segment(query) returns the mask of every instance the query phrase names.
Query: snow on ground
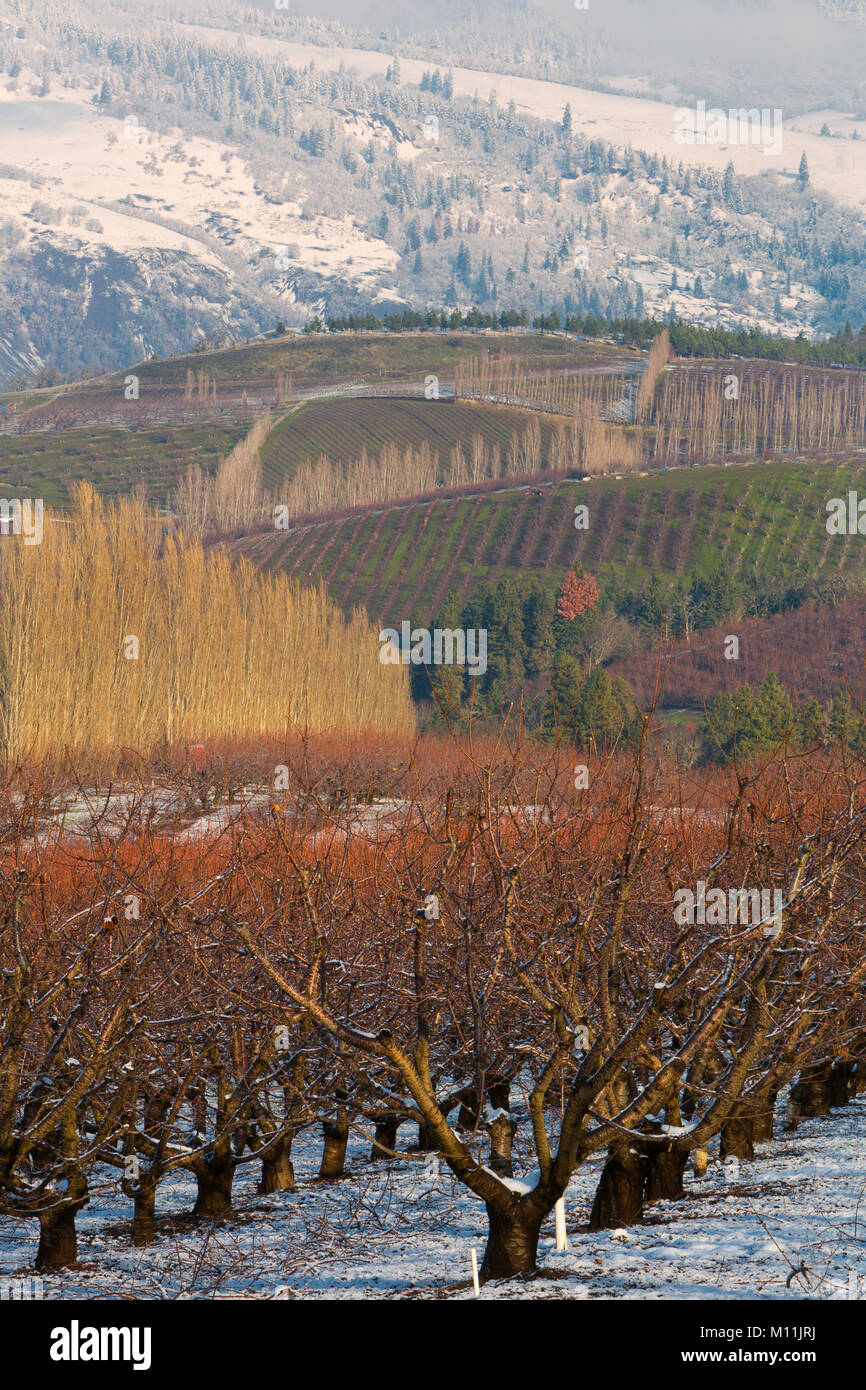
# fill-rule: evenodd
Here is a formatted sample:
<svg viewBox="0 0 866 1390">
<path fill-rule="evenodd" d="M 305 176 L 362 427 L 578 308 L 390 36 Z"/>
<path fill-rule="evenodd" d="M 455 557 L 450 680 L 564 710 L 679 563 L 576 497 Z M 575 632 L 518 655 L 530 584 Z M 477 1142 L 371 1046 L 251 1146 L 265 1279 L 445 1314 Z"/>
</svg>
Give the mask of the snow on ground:
<svg viewBox="0 0 866 1390">
<path fill-rule="evenodd" d="M 159 1234 L 155 1246 L 135 1251 L 128 1241 L 129 1202 L 116 1192 L 116 1174 L 102 1190 L 95 1180 L 91 1205 L 80 1214 L 79 1268 L 44 1276 L 45 1298 L 231 1298 L 272 1299 L 471 1298 L 470 1249 L 484 1250 L 485 1210 L 430 1154 L 371 1165 L 368 1139 L 356 1136 L 349 1147 L 350 1177 L 333 1185 L 315 1182 L 321 1147 L 315 1128 L 295 1140 L 298 1191 L 265 1197 L 256 1195 L 257 1162 L 241 1168 L 235 1186 L 236 1220 L 214 1227 L 183 1221 L 196 1195 L 193 1179 L 179 1174 L 158 1191 Z M 538 1278 L 487 1284 L 481 1298 L 774 1299 L 839 1299 L 866 1296 L 866 1236 L 861 1209 L 866 1188 L 866 1099 L 826 1118 L 802 1122 L 794 1134 L 782 1133 L 730 1181 L 714 1161 L 707 1180 L 690 1186 L 686 1200 L 652 1206 L 642 1227 L 593 1235 L 584 1232 L 601 1160 L 574 1175 L 566 1197 L 569 1250 L 554 1251 L 552 1219 L 541 1235 Z M 0 1218 L 0 1275 L 20 1275 L 32 1266 L 37 1240 L 36 1223 Z M 414 1126 L 403 1127 L 401 1142 L 413 1143 Z M 522 1172 L 534 1166 L 526 1154 Z M 808 1272 L 790 1277 L 803 1264 Z"/>
<path fill-rule="evenodd" d="M 376 837 L 378 826 L 391 827 L 416 814 L 406 800 L 376 796 L 371 802 L 348 803 L 327 813 L 313 802 L 306 805 L 268 789 L 248 785 L 234 790 L 230 800 L 222 800 L 203 809 L 202 798 L 167 787 L 133 788 L 114 787 L 108 794 L 91 788 L 59 795 L 41 807 L 37 817 L 37 838 L 27 843 L 43 846 L 55 838 L 88 839 L 98 835 L 102 839 L 133 835 L 143 826 L 170 833 L 177 842 L 219 838 L 221 833 L 246 819 L 267 819 L 273 808 L 288 816 L 315 817 L 326 822 L 326 828 L 317 831 L 315 841 L 327 842 L 335 831 Z M 521 808 L 525 812 L 533 812 L 537 808 Z"/>
<path fill-rule="evenodd" d="M 130 110 L 117 120 L 92 106 L 92 91 L 57 88 L 46 98 L 35 97 L 20 86 L 16 92 L 0 87 L 0 164 L 6 165 L 0 185 L 5 215 L 15 214 L 31 237 L 50 229 L 53 243 L 75 250 L 103 246 L 127 253 L 156 249 L 189 253 L 205 266 L 231 273 L 221 256 L 223 246 L 271 273 L 275 293 L 287 271 L 301 267 L 361 282 L 393 268 L 399 256 L 381 240 L 367 236 L 348 214 L 342 218 L 304 218 L 305 190 L 293 201 L 277 204 L 267 201 L 243 160 L 232 149 L 214 141 L 174 134 L 161 136 L 147 129 Z M 176 225 L 162 225 L 141 214 L 148 212 Z"/>
</svg>

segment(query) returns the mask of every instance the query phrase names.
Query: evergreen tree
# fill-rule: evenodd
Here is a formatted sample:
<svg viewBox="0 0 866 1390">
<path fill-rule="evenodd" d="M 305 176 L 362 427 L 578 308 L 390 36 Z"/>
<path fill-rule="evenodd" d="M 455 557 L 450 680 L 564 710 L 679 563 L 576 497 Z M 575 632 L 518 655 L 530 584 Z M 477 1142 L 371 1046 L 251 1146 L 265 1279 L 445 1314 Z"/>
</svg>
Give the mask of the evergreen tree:
<svg viewBox="0 0 866 1390">
<path fill-rule="evenodd" d="M 853 705 L 850 697 L 846 691 L 840 691 L 834 699 L 829 722 L 829 737 L 834 743 L 849 747 L 861 757 L 866 750 L 866 724 L 861 713 Z"/>
<path fill-rule="evenodd" d="M 708 758 L 720 759 L 722 755 L 730 756 L 732 748 L 736 714 L 733 696 L 727 692 L 718 692 L 708 701 L 703 729 Z"/>
<path fill-rule="evenodd" d="M 554 599 L 552 594 L 536 581 L 532 581 L 524 605 L 524 640 L 526 652 L 526 673 L 529 679 L 536 679 L 547 675 L 551 668 L 555 654 L 554 619 Z"/>
<path fill-rule="evenodd" d="M 829 720 L 829 736 L 833 742 L 846 746 L 853 731 L 854 720 L 852 704 L 850 697 L 846 691 L 839 691 L 834 699 Z"/>
<path fill-rule="evenodd" d="M 461 241 L 454 264 L 454 273 L 456 278 L 468 286 L 471 275 L 471 259 L 469 251 L 464 242 Z"/>
<path fill-rule="evenodd" d="M 407 234 L 409 245 L 412 250 L 419 250 L 421 243 L 422 230 L 421 228 L 420 217 L 416 214 L 411 220 L 408 227 Z"/>
<path fill-rule="evenodd" d="M 636 607 L 635 615 L 639 623 L 644 627 L 654 632 L 658 632 L 661 626 L 664 611 L 666 606 L 661 582 L 658 575 L 653 572 L 639 597 Z"/>
<path fill-rule="evenodd" d="M 802 154 L 799 166 L 798 178 L 799 185 L 802 191 L 809 185 L 810 179 L 808 163 L 805 151 Z"/>
<path fill-rule="evenodd" d="M 458 714 L 463 696 L 465 675 L 464 667 L 443 665 L 434 668 L 431 681 L 432 695 L 437 711 L 435 724 L 452 722 Z M 445 631 L 454 631 L 473 624 L 463 624 L 459 602 L 453 590 L 448 590 L 442 602 L 434 626 Z"/>
<path fill-rule="evenodd" d="M 608 752 L 627 735 L 630 723 L 636 711 L 626 682 L 617 676 L 612 680 L 603 667 L 596 667 L 588 676 L 581 689 L 575 713 L 574 734 L 577 745 L 589 751 Z"/>
<path fill-rule="evenodd" d="M 742 606 L 742 594 L 736 581 L 728 571 L 718 571 L 707 578 L 696 578 L 691 585 L 690 600 L 693 627 L 698 630 L 713 626 L 739 614 Z"/>
<path fill-rule="evenodd" d="M 740 689 L 735 697 L 736 725 L 735 751 L 738 759 L 749 759 L 767 748 L 771 743 L 769 728 L 758 699 L 754 695 L 750 685 L 746 683 Z"/>
<path fill-rule="evenodd" d="M 523 637 L 523 610 L 516 584 L 510 576 L 504 576 L 490 595 L 485 606 L 485 625 L 488 633 L 488 650 L 487 689 L 499 699 L 507 701 L 516 699 L 525 680 L 525 649 Z"/>
<path fill-rule="evenodd" d="M 769 737 L 773 742 L 781 742 L 788 738 L 793 730 L 795 721 L 792 704 L 788 694 L 775 674 L 770 672 L 763 682 L 760 688 L 758 700 L 760 717 L 766 724 Z"/>
<path fill-rule="evenodd" d="M 432 691 L 431 687 L 434 676 L 434 668 L 425 666 L 424 664 L 412 662 L 409 666 L 410 690 L 412 698 L 415 702 L 432 699 Z M 410 632 L 427 627 L 427 621 L 419 609 L 415 609 L 412 613 L 410 619 Z"/>
<path fill-rule="evenodd" d="M 806 751 L 823 746 L 825 738 L 827 721 L 823 710 L 818 702 L 814 697 L 810 697 L 800 714 L 797 723 L 797 742 L 800 748 Z"/>
<path fill-rule="evenodd" d="M 745 683 L 733 696 L 721 691 L 708 703 L 704 734 L 708 755 L 717 759 L 721 756 L 741 762 L 749 760 L 771 748 L 775 742 L 770 723 L 760 695 L 757 699 L 750 686 Z M 768 687 L 767 702 L 773 708 L 778 725 L 785 727 L 785 701 L 790 711 L 790 702 L 779 684 Z"/>
<path fill-rule="evenodd" d="M 543 716 L 543 732 L 547 738 L 559 737 L 562 742 L 573 742 L 575 718 L 583 683 L 578 663 L 571 657 L 563 653 L 557 656 Z"/>
</svg>

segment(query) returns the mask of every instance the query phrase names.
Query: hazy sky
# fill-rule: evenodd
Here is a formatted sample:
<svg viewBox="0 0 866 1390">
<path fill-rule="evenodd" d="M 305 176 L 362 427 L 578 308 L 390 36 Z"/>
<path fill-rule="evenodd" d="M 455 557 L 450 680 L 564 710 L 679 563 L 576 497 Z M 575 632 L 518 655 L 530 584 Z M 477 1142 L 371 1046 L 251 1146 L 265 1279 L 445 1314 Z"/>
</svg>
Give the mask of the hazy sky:
<svg viewBox="0 0 866 1390">
<path fill-rule="evenodd" d="M 440 0 L 400 0 L 291 0 L 292 13 L 339 20 L 351 25 L 408 37 L 470 26 L 482 38 L 488 27 L 493 49 L 505 35 L 523 36 L 531 26 L 541 34 L 548 24 L 567 34 L 591 36 L 602 43 L 604 75 L 643 77 L 705 91 L 712 82 L 716 94 L 786 106 L 793 97 L 801 107 L 822 105 L 866 90 L 866 26 L 832 20 L 814 0 L 589 0 L 589 10 L 575 11 L 573 0 Z M 273 0 L 254 0 L 262 9 L 273 9 Z"/>
<path fill-rule="evenodd" d="M 619 38 L 628 48 L 643 49 L 648 43 L 653 51 L 679 50 L 748 63 L 757 48 L 769 54 L 792 55 L 800 62 L 834 52 L 840 56 L 854 41 L 866 57 L 866 29 L 833 21 L 819 7 L 816 0 L 590 0 L 589 9 L 576 11 L 571 0 L 471 0 L 400 0 L 291 0 L 292 13 L 340 20 L 349 24 L 410 34 L 477 19 L 490 24 L 492 31 L 507 32 L 509 26 L 522 28 L 528 14 L 541 14 L 567 31 L 585 30 L 612 39 Z M 254 0 L 261 9 L 273 9 L 273 0 Z"/>
</svg>

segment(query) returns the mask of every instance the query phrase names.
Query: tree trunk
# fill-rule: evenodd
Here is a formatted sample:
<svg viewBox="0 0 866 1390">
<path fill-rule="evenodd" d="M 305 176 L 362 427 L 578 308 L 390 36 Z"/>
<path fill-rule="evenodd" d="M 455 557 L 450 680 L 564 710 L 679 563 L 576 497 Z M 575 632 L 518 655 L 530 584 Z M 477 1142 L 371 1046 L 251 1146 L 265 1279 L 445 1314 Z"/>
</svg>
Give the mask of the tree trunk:
<svg viewBox="0 0 866 1390">
<path fill-rule="evenodd" d="M 376 1116 L 375 1124 L 374 1139 L 371 1149 L 370 1161 L 392 1158 L 393 1152 L 396 1148 L 397 1134 L 401 1117 L 391 1114 Z"/>
<path fill-rule="evenodd" d="M 132 1230 L 132 1246 L 145 1246 L 153 1243 L 155 1236 L 155 1216 L 156 1184 L 150 1184 L 146 1185 L 142 1184 L 136 1190 L 133 1195 L 134 1204 Z"/>
<path fill-rule="evenodd" d="M 495 1109 L 502 1109 L 508 1111 L 510 1103 L 510 1082 L 500 1077 L 489 1079 L 486 1089 L 486 1093 L 491 1105 Z"/>
<path fill-rule="evenodd" d="M 469 1087 L 462 1094 L 457 1124 L 459 1128 L 471 1130 L 475 1129 L 478 1120 L 479 1106 L 477 1089 Z M 485 1087 L 485 1095 L 492 1108 L 508 1111 L 510 1102 L 510 1082 L 501 1077 L 491 1076 Z"/>
<path fill-rule="evenodd" d="M 837 1061 L 833 1064 L 829 1080 L 829 1095 L 831 1108 L 839 1108 L 849 1104 L 853 1090 L 854 1063 Z"/>
<path fill-rule="evenodd" d="M 37 1269 L 56 1269 L 74 1263 L 77 1255 L 76 1215 L 81 1203 L 63 1203 L 39 1214 L 40 1230 L 40 1239 L 35 1263 Z"/>
<path fill-rule="evenodd" d="M 704 1147 L 695 1149 L 694 1160 L 694 1175 L 695 1179 L 701 1179 L 707 1176 L 708 1160 L 708 1150 Z"/>
<path fill-rule="evenodd" d="M 342 1178 L 345 1171 L 345 1162 L 349 1131 L 348 1122 L 341 1120 L 334 1122 L 323 1122 L 324 1148 L 318 1176 L 320 1180 L 331 1181 Z"/>
<path fill-rule="evenodd" d="M 596 1192 L 589 1223 L 590 1232 L 631 1225 L 641 1218 L 647 1170 L 645 1157 L 634 1140 L 624 1140 L 611 1145 L 608 1158 L 603 1169 Z"/>
<path fill-rule="evenodd" d="M 508 1114 L 501 1114 L 488 1127 L 491 1145 L 489 1167 L 500 1177 L 513 1177 L 512 1146 L 518 1124 Z"/>
<path fill-rule="evenodd" d="M 515 1198 L 513 1212 L 507 1216 L 487 1205 L 489 1225 L 488 1239 L 480 1271 L 480 1280 L 513 1278 L 518 1275 L 532 1272 L 536 1269 L 537 1249 L 541 1223 L 541 1218 L 528 1218 L 520 1214 L 519 1199 Z"/>
<path fill-rule="evenodd" d="M 419 1152 L 437 1152 L 439 1148 L 438 1142 L 432 1132 L 427 1125 L 423 1123 L 419 1123 L 418 1130 L 418 1143 L 417 1147 Z"/>
<path fill-rule="evenodd" d="M 720 1134 L 720 1146 L 719 1155 L 721 1160 L 730 1157 L 747 1160 L 753 1160 L 755 1156 L 754 1146 L 755 1118 L 754 1114 L 741 1107 L 736 1107 L 723 1123 Z"/>
<path fill-rule="evenodd" d="M 774 1135 L 775 1109 L 778 1091 L 774 1090 L 760 1099 L 756 1106 L 754 1114 L 754 1130 L 753 1135 L 755 1143 L 767 1143 L 771 1141 Z"/>
<path fill-rule="evenodd" d="M 51 1207 L 39 1212 L 40 1238 L 35 1267 L 42 1269 L 60 1268 L 75 1262 L 77 1255 L 76 1217 L 79 1210 L 89 1202 L 87 1177 L 79 1167 L 73 1167 L 69 1174 L 64 1195 Z M 65 1145 L 72 1146 L 68 1133 L 64 1138 Z M 67 1121 L 70 1128 L 74 1126 L 74 1118 Z"/>
<path fill-rule="evenodd" d="M 689 1151 L 672 1144 L 668 1146 L 647 1145 L 645 1161 L 646 1165 L 646 1184 L 644 1200 L 648 1202 L 663 1200 L 676 1200 L 684 1195 L 683 1177 Z"/>
<path fill-rule="evenodd" d="M 208 1220 L 217 1220 L 231 1212 L 232 1187 L 234 1174 L 234 1163 L 225 1161 L 217 1166 L 205 1163 L 198 1165 L 195 1170 L 198 1190 L 193 1216 Z"/>
<path fill-rule="evenodd" d="M 824 1062 L 803 1069 L 796 1084 L 791 1090 L 790 1097 L 793 1113 L 796 1118 L 812 1118 L 826 1116 L 831 1109 L 831 1063 Z"/>
<path fill-rule="evenodd" d="M 469 1087 L 461 1096 L 460 1108 L 457 1121 L 458 1128 L 465 1130 L 474 1130 L 478 1117 L 478 1105 L 477 1092 Z"/>
<path fill-rule="evenodd" d="M 293 1133 L 289 1132 L 268 1150 L 262 1161 L 261 1179 L 257 1190 L 263 1194 L 295 1189 L 295 1175 L 291 1156 Z"/>
</svg>

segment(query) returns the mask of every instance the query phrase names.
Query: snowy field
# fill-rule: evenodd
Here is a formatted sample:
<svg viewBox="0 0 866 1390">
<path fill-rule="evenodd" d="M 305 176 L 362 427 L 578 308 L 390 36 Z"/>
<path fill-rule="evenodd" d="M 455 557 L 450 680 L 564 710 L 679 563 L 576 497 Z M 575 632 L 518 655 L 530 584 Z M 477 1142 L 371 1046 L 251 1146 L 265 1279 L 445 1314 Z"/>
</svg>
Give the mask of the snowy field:
<svg viewBox="0 0 866 1390">
<path fill-rule="evenodd" d="M 151 1248 L 132 1249 L 129 1238 L 130 1203 L 116 1192 L 116 1175 L 106 1175 L 103 1191 L 95 1175 L 91 1204 L 79 1215 L 79 1266 L 44 1277 L 45 1299 L 471 1299 L 470 1250 L 484 1251 L 484 1208 L 428 1155 L 371 1165 L 368 1141 L 358 1135 L 349 1147 L 350 1176 L 334 1185 L 315 1182 L 321 1151 L 318 1132 L 310 1129 L 295 1144 L 296 1193 L 257 1196 L 258 1162 L 241 1167 L 235 1185 L 236 1219 L 216 1227 L 187 1220 L 195 1198 L 195 1180 L 182 1174 L 158 1189 L 158 1239 Z M 643 1226 L 591 1236 L 585 1230 L 599 1169 L 598 1160 L 575 1175 L 566 1196 L 568 1252 L 555 1252 L 552 1222 L 542 1231 L 537 1277 L 483 1286 L 483 1299 L 851 1299 L 866 1295 L 866 1097 L 827 1118 L 802 1121 L 794 1135 L 783 1132 L 733 1175 L 711 1160 L 708 1179 L 696 1184 L 687 1176 L 687 1199 L 648 1207 Z M 38 1225 L 1 1218 L 0 1223 L 0 1275 L 20 1276 L 32 1270 Z M 414 1141 L 414 1126 L 405 1125 L 399 1139 L 407 1145 Z"/>
<path fill-rule="evenodd" d="M 251 267 L 264 266 L 278 287 L 273 259 L 292 245 L 291 263 L 326 274 L 338 274 L 365 286 L 365 277 L 393 269 L 399 256 L 380 239 L 368 236 L 348 213 L 341 219 L 302 216 L 308 190 L 299 184 L 298 200 L 276 206 L 265 197 L 249 168 L 235 151 L 212 140 L 150 131 L 130 112 L 119 120 L 93 109 L 91 89 L 58 89 L 47 100 L 0 87 L 0 161 L 4 166 L 0 186 L 6 216 L 17 214 L 27 241 L 40 237 L 50 225 L 54 242 L 71 250 L 107 246 L 123 254 L 155 249 L 187 254 L 212 270 L 231 271 L 222 249 L 241 256 Z"/>
</svg>

